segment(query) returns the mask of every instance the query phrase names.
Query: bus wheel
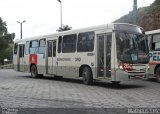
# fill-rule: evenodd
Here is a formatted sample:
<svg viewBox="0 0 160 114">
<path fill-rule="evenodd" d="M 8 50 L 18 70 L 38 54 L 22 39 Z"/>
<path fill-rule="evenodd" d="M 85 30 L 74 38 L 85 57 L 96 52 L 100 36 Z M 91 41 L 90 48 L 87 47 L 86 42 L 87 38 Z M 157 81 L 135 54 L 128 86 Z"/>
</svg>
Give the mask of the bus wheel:
<svg viewBox="0 0 160 114">
<path fill-rule="evenodd" d="M 112 84 L 115 85 L 119 85 L 120 83 L 120 81 L 112 81 Z"/>
<path fill-rule="evenodd" d="M 91 85 L 93 82 L 93 78 L 92 73 L 90 69 L 91 68 L 85 67 L 84 67 L 82 71 L 83 83 L 87 85 Z"/>
<path fill-rule="evenodd" d="M 160 68 L 159 66 L 156 70 L 156 76 L 157 82 L 159 82 L 160 84 Z"/>
<path fill-rule="evenodd" d="M 33 78 L 37 78 L 38 77 L 38 73 L 37 68 L 35 65 L 32 65 L 31 68 L 31 75 Z"/>
</svg>

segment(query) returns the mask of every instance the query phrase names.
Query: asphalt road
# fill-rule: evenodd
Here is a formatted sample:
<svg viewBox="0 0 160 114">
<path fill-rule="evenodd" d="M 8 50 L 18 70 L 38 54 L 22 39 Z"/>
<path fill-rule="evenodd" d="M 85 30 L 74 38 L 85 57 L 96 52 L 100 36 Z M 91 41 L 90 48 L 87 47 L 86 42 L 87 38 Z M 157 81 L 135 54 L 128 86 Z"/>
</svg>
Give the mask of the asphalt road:
<svg viewBox="0 0 160 114">
<path fill-rule="evenodd" d="M 146 109 L 157 111 L 153 113 L 160 113 L 160 110 L 157 108 L 160 108 L 160 83 L 157 83 L 155 79 L 149 81 L 139 80 L 124 82 L 118 86 L 115 86 L 110 83 L 104 82 L 97 82 L 93 84 L 95 85 L 90 86 L 84 85 L 81 80 L 65 78 L 59 79 L 45 77 L 42 79 L 35 79 L 31 78 L 29 73 L 20 73 L 10 69 L 4 69 L 0 71 L 0 111 L 2 114 L 6 114 L 6 112 L 10 112 L 10 114 L 28 114 L 32 113 L 43 114 L 53 114 L 51 113 L 60 114 L 67 114 L 65 113 L 72 114 L 70 113 L 77 114 L 86 114 L 84 113 L 93 114 L 108 114 L 115 113 L 115 114 L 119 113 L 123 114 L 126 113 L 130 113 L 136 109 L 136 111 L 141 108 Z"/>
</svg>

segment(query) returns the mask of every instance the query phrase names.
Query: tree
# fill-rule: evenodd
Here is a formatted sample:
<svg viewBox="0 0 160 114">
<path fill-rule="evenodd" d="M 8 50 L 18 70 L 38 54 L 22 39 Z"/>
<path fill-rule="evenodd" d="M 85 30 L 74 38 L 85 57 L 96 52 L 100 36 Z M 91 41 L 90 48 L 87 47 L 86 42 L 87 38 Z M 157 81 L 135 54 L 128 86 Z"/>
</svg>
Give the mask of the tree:
<svg viewBox="0 0 160 114">
<path fill-rule="evenodd" d="M 3 21 L 1 17 L 0 18 L 0 64 L 3 64 L 3 61 L 5 58 L 10 59 L 12 58 L 12 52 L 13 40 L 15 36 L 15 33 L 8 33 L 7 26 L 6 22 Z"/>
<path fill-rule="evenodd" d="M 59 32 L 70 30 L 73 28 L 68 26 L 70 25 L 63 25 L 61 28 L 60 26 L 58 30 L 55 30 Z"/>
</svg>

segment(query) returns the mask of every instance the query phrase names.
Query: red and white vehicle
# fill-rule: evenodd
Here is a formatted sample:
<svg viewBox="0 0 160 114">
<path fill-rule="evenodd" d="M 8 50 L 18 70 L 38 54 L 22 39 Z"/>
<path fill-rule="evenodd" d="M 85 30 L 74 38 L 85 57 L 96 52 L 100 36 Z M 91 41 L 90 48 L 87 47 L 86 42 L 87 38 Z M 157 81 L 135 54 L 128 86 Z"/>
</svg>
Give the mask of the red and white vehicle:
<svg viewBox="0 0 160 114">
<path fill-rule="evenodd" d="M 159 83 L 160 81 L 160 29 L 156 29 L 158 30 L 147 31 L 146 33 L 148 41 L 149 49 L 150 63 L 149 61 L 150 68 L 149 73 L 150 75 L 148 76 L 154 77 L 156 78 Z M 149 77 L 146 79 L 151 78 Z"/>
<path fill-rule="evenodd" d="M 127 80 L 134 78 L 147 75 L 148 71 L 148 61 L 149 63 L 148 54 L 148 46 L 142 28 L 135 25 L 115 23 L 98 26 L 81 29 L 77 30 L 73 30 L 35 37 L 17 40 L 14 43 L 14 52 L 13 57 L 14 69 L 21 72 L 31 72 L 31 77 L 48 76 L 58 76 L 73 77 L 82 78 L 85 84 L 91 84 L 95 80 L 109 80 L 115 83 L 119 83 L 120 81 Z"/>
</svg>

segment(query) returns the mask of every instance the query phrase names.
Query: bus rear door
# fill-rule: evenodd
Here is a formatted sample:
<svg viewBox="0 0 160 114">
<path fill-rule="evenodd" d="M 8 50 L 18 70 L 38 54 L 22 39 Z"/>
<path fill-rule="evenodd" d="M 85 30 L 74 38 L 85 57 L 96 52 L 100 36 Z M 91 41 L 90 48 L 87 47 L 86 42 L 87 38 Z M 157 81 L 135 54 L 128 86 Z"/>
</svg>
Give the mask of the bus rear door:
<svg viewBox="0 0 160 114">
<path fill-rule="evenodd" d="M 50 40 L 52 41 L 48 41 L 47 44 L 47 55 L 48 53 L 47 58 L 47 68 L 46 66 L 47 70 L 47 74 L 56 74 L 56 65 L 57 67 L 56 60 L 56 40 Z"/>
</svg>

